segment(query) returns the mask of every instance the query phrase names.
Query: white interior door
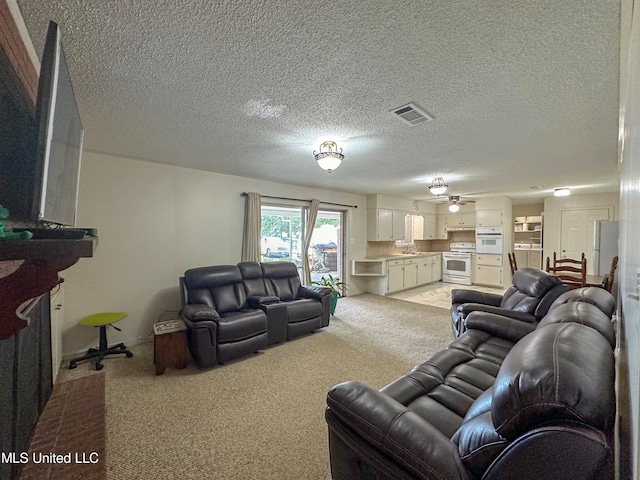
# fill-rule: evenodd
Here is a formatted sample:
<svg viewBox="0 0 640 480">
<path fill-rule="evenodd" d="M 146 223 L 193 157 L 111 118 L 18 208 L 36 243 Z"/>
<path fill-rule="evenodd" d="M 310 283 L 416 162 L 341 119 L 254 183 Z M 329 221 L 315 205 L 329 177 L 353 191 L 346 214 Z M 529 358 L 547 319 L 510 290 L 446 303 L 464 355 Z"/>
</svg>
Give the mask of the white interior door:
<svg viewBox="0 0 640 480">
<path fill-rule="evenodd" d="M 597 209 L 587 209 L 563 210 L 561 217 L 561 247 L 560 258 L 565 258 L 580 259 L 582 253 L 584 252 L 587 262 L 587 274 L 593 274 L 594 269 L 593 260 L 593 247 L 594 225 L 594 220 L 610 219 L 609 208 L 599 208 Z"/>
</svg>

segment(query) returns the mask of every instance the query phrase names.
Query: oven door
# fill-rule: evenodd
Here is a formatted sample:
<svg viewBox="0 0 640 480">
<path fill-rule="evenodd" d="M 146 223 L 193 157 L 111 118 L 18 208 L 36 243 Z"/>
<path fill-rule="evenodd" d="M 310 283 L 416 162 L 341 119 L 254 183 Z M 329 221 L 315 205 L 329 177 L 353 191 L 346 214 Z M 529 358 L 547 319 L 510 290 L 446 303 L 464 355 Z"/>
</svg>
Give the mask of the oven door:
<svg viewBox="0 0 640 480">
<path fill-rule="evenodd" d="M 471 276 L 471 254 L 464 254 L 460 255 L 454 254 L 443 253 L 443 275 L 447 275 L 469 277 Z"/>
<path fill-rule="evenodd" d="M 502 235 L 497 235 L 488 234 L 484 235 L 476 235 L 476 253 L 485 254 L 502 254 Z"/>
</svg>

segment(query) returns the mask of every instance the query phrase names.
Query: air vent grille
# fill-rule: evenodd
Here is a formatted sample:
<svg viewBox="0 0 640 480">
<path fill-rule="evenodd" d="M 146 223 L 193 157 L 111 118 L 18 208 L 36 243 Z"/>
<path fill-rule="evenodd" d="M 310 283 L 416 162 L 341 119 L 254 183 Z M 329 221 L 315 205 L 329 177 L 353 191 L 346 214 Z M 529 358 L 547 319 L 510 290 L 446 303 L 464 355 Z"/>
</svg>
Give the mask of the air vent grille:
<svg viewBox="0 0 640 480">
<path fill-rule="evenodd" d="M 414 126 L 434 120 L 433 118 L 414 104 L 410 103 L 409 104 L 393 109 L 391 112 L 404 122 L 410 125 Z"/>
</svg>

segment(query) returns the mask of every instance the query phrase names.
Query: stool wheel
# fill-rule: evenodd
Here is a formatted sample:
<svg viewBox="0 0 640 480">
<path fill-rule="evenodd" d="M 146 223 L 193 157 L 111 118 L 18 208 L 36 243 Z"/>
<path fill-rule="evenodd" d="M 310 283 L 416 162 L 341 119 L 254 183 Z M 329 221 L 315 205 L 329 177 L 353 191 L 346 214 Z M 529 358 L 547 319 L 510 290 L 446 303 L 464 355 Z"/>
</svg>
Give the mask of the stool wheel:
<svg viewBox="0 0 640 480">
<path fill-rule="evenodd" d="M 73 369 L 77 367 L 77 363 L 75 362 L 70 362 L 69 369 Z"/>
<path fill-rule="evenodd" d="M 96 363 L 95 366 L 96 371 L 98 371 L 102 369 L 103 368 L 103 364 L 99 363 Z"/>
<path fill-rule="evenodd" d="M 129 351 L 124 352 L 126 353 L 127 358 L 131 358 L 133 355 L 133 353 Z"/>
</svg>

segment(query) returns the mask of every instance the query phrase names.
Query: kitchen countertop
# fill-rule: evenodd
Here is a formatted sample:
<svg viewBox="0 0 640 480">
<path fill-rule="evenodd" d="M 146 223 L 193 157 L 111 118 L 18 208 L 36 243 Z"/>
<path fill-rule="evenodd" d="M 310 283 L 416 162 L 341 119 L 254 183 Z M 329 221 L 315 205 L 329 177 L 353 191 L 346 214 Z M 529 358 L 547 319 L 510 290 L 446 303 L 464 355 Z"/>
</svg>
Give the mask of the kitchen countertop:
<svg viewBox="0 0 640 480">
<path fill-rule="evenodd" d="M 417 253 L 401 254 L 391 254 L 386 256 L 374 257 L 366 257 L 365 260 L 388 260 L 410 258 L 417 258 L 429 256 L 439 255 L 443 252 L 415 252 Z"/>
</svg>

